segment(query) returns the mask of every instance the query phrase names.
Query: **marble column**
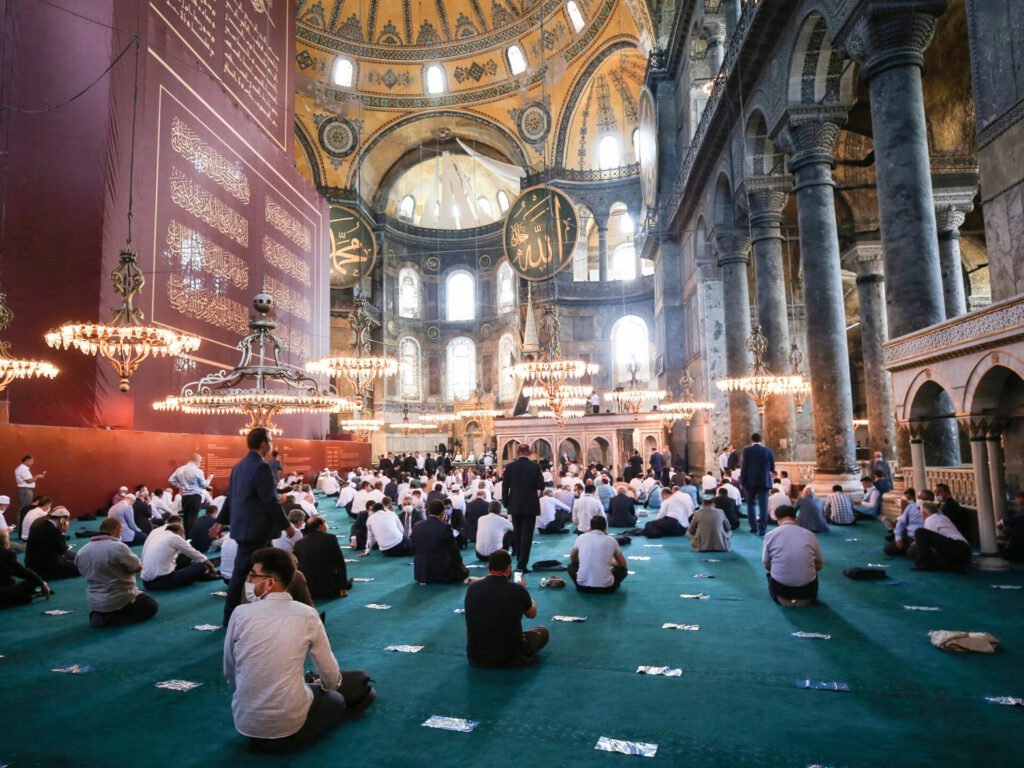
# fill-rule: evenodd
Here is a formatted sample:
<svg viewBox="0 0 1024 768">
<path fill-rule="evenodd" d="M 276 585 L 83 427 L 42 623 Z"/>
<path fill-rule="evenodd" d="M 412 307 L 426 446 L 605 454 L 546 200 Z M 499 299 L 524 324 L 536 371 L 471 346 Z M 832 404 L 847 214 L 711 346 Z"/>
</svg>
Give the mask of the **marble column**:
<svg viewBox="0 0 1024 768">
<path fill-rule="evenodd" d="M 607 220 L 595 219 L 598 232 L 599 272 L 599 282 L 604 283 L 608 281 L 608 256 L 607 233 Z"/>
<path fill-rule="evenodd" d="M 813 422 L 816 452 L 815 485 L 819 487 L 839 483 L 855 492 L 859 489 L 859 468 L 856 461 L 854 432 L 852 422 L 852 396 L 843 289 L 835 207 L 832 150 L 846 113 L 813 108 L 790 110 L 789 119 L 779 139 L 790 157 L 789 169 L 793 175 L 798 214 L 800 254 L 806 305 L 808 309 L 807 350 L 811 387 Z"/>
<path fill-rule="evenodd" d="M 726 25 L 719 21 L 705 20 L 703 28 L 703 33 L 707 43 L 707 57 L 709 76 L 713 79 L 718 75 L 724 60 L 726 33 Z"/>
<path fill-rule="evenodd" d="M 736 29 L 743 10 L 741 0 L 722 0 L 721 6 L 725 15 L 726 25 L 726 32 L 727 38 L 731 38 Z"/>
<path fill-rule="evenodd" d="M 747 270 L 749 262 L 749 241 L 743 233 L 731 230 L 720 230 L 715 232 L 715 245 L 722 277 L 726 346 L 726 376 L 739 377 L 749 374 L 751 363 L 747 344 L 751 331 L 750 303 Z M 757 410 L 752 400 L 746 393 L 729 393 L 729 414 L 730 440 L 738 449 L 748 444 L 752 433 L 758 430 Z"/>
<path fill-rule="evenodd" d="M 943 321 L 946 316 L 932 188 L 922 86 L 923 52 L 931 40 L 936 16 L 945 11 L 946 0 L 926 0 L 897 4 L 868 1 L 844 46 L 861 64 L 861 76 L 869 85 L 879 211 L 886 275 L 889 331 L 894 338 Z"/>
<path fill-rule="evenodd" d="M 896 437 L 894 417 L 894 403 L 889 373 L 885 368 L 883 345 L 889 339 L 885 307 L 885 288 L 881 244 L 858 242 L 847 253 L 847 261 L 855 270 L 860 307 L 861 344 L 867 406 L 869 449 L 881 451 L 886 460 L 896 456 Z"/>
<path fill-rule="evenodd" d="M 751 227 L 751 241 L 755 275 L 757 316 L 768 343 L 765 361 L 771 371 L 778 375 L 791 373 L 789 355 L 791 347 L 781 225 L 783 211 L 793 182 L 787 176 L 751 178 L 744 182 L 744 195 Z M 763 418 L 763 427 L 766 444 L 773 449 L 777 460 L 788 461 L 792 459 L 795 434 L 794 404 L 792 398 L 775 396 L 768 399 Z"/>
<path fill-rule="evenodd" d="M 967 309 L 961 253 L 959 241 L 960 237 L 959 228 L 963 223 L 967 214 L 973 207 L 974 190 L 967 190 L 958 195 L 951 192 L 936 192 L 935 205 L 941 274 L 946 318 L 951 319 L 967 313 Z"/>
<path fill-rule="evenodd" d="M 1004 471 L 1005 458 L 1003 450 L 1001 428 L 994 424 L 986 434 L 986 447 L 992 493 L 994 521 L 998 522 L 1006 517 L 1006 487 Z"/>
<path fill-rule="evenodd" d="M 913 479 L 915 491 L 920 491 L 929 488 L 927 480 L 927 469 L 923 437 L 924 427 L 921 423 L 911 423 L 909 427 L 910 439 L 910 448 Z"/>
<path fill-rule="evenodd" d="M 980 570 L 1009 570 L 1010 564 L 998 556 L 995 522 L 992 504 L 992 489 L 988 464 L 987 435 L 990 423 L 982 419 L 963 419 L 962 424 L 969 433 L 974 477 L 978 531 L 981 557 L 975 563 Z"/>
</svg>

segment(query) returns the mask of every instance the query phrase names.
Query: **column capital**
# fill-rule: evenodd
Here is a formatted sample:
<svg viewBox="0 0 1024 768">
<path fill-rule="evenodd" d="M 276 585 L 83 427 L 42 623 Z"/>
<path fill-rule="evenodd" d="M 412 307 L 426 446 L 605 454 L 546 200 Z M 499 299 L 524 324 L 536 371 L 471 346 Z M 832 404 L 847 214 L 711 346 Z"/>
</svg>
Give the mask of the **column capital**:
<svg viewBox="0 0 1024 768">
<path fill-rule="evenodd" d="M 884 254 L 882 245 L 880 241 L 857 241 L 842 254 L 842 261 L 844 268 L 856 273 L 858 282 L 873 282 L 884 278 Z"/>
<path fill-rule="evenodd" d="M 959 237 L 958 231 L 966 216 L 974 208 L 974 199 L 977 189 L 968 187 L 936 189 L 933 192 L 934 205 L 936 214 L 937 228 L 940 237 Z"/>
<path fill-rule="evenodd" d="M 958 425 L 968 433 L 971 440 L 982 441 L 986 440 L 989 433 L 998 427 L 998 421 L 991 418 L 978 415 L 969 415 L 957 417 Z"/>
<path fill-rule="evenodd" d="M 724 41 L 726 36 L 727 31 L 725 21 L 713 18 L 707 18 L 702 22 L 701 32 L 701 36 L 705 38 L 709 44 L 713 41 Z"/>
<path fill-rule="evenodd" d="M 931 42 L 937 18 L 943 14 L 947 7 L 947 0 L 871 0 L 863 4 L 863 8 L 851 27 L 849 33 L 841 41 L 847 53 L 861 65 L 861 77 L 869 83 L 876 75 L 890 68 L 911 65 L 923 69 L 924 61 L 923 53 Z"/>
<path fill-rule="evenodd" d="M 789 170 L 795 172 L 808 164 L 826 164 L 831 166 L 835 163 L 832 151 L 839 134 L 840 128 L 846 122 L 847 114 L 845 109 L 813 107 L 809 108 L 791 108 L 788 113 L 788 121 L 779 135 L 777 145 L 790 156 Z"/>
<path fill-rule="evenodd" d="M 744 231 L 731 229 L 723 229 L 714 232 L 715 249 L 718 256 L 717 262 L 719 267 L 736 263 L 749 264 L 750 239 Z"/>
<path fill-rule="evenodd" d="M 740 206 L 747 209 L 752 224 L 757 225 L 763 223 L 781 223 L 781 216 L 793 186 L 792 178 L 788 175 L 781 174 L 766 176 L 752 176 L 743 180 L 739 200 Z"/>
</svg>

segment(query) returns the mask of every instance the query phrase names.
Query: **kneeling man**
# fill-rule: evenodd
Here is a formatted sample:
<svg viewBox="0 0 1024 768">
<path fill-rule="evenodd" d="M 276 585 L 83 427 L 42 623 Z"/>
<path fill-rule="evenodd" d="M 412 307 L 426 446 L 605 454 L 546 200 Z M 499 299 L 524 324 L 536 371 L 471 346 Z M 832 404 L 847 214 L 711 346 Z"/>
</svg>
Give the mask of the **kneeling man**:
<svg viewBox="0 0 1024 768">
<path fill-rule="evenodd" d="M 817 602 L 818 585 L 817 572 L 823 566 L 823 557 L 815 534 L 797 524 L 795 508 L 784 504 L 775 511 L 780 526 L 766 535 L 763 544 L 763 562 L 767 570 L 769 594 L 775 602 L 786 607 L 803 607 Z"/>
</svg>

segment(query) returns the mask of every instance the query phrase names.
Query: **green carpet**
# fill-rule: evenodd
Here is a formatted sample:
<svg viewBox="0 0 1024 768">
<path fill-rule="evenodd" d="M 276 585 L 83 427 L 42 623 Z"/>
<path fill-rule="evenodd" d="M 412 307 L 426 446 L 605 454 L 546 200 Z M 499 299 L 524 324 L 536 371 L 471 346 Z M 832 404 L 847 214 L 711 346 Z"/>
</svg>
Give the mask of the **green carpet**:
<svg viewBox="0 0 1024 768">
<path fill-rule="evenodd" d="M 374 579 L 357 585 L 348 598 L 322 603 L 332 644 L 342 667 L 365 668 L 376 681 L 380 699 L 362 719 L 347 724 L 310 750 L 290 758 L 258 759 L 247 755 L 230 719 L 230 690 L 221 675 L 222 632 L 202 633 L 189 627 L 220 621 L 223 599 L 209 594 L 222 586 L 208 582 L 180 592 L 157 594 L 161 612 L 146 625 L 103 631 L 89 629 L 83 582 L 56 582 L 54 599 L 0 613 L 0 670 L 3 682 L 0 765 L 21 766 L 355 766 L 601 766 L 644 764 L 643 758 L 594 751 L 599 736 L 656 743 L 659 764 L 695 766 L 1020 766 L 1014 747 L 1024 709 L 987 703 L 984 696 L 1024 696 L 1024 590 L 993 590 L 992 584 L 1024 585 L 1024 573 L 952 575 L 913 572 L 906 561 L 883 559 L 881 524 L 866 523 L 820 536 L 825 558 L 819 607 L 781 610 L 767 598 L 758 537 L 737 531 L 734 553 L 692 554 L 687 539 L 635 540 L 625 550 L 634 573 L 615 596 L 598 596 L 538 589 L 539 574 L 526 577 L 552 639 L 538 666 L 522 671 L 478 670 L 467 666 L 464 654 L 463 586 L 417 586 L 409 564 L 375 555 L 350 565 L 350 576 Z M 1004 643 L 996 655 L 946 654 L 929 646 L 930 628 L 992 631 Z M 887 561 L 892 584 L 850 581 L 840 574 L 845 567 Z M 479 720 L 479 727 L 468 734 L 419 727 L 432 714 Z M 569 552 L 574 537 L 538 537 L 533 559 L 558 558 Z M 850 693 L 798 690 L 797 678 L 847 682 Z M 681 679 L 636 675 L 637 665 L 682 667 Z M 203 685 L 187 694 L 155 688 L 155 682 L 187 679 Z M 70 663 L 92 665 L 93 672 L 76 676 L 49 671 Z M 425 645 L 418 654 L 385 653 L 389 644 Z M 664 621 L 701 625 L 697 632 L 660 629 Z M 831 641 L 791 637 L 797 630 L 831 634 Z M 586 623 L 551 622 L 555 614 L 588 616 Z M 939 613 L 906 611 L 905 604 L 940 607 Z M 331 510 L 330 518 L 346 536 L 349 522 Z M 680 592 L 709 594 L 709 600 L 681 600 Z M 368 610 L 367 603 L 390 603 L 391 611 Z M 70 609 L 68 616 L 43 615 L 47 609 Z M 702 571 L 715 579 L 694 579 Z"/>
</svg>

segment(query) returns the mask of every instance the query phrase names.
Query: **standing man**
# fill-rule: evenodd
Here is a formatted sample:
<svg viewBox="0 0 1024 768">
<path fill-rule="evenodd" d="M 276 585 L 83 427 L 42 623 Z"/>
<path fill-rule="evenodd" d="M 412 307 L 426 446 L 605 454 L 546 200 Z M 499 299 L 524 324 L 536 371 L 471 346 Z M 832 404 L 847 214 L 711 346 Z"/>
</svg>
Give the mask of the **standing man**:
<svg viewBox="0 0 1024 768">
<path fill-rule="evenodd" d="M 894 484 L 893 472 L 890 464 L 883 456 L 881 452 L 875 451 L 872 464 L 872 473 L 881 472 L 883 478 L 887 483 L 889 489 L 891 490 Z M 884 494 L 886 491 L 882 491 Z"/>
<path fill-rule="evenodd" d="M 658 451 L 657 447 L 652 447 L 649 459 L 649 468 L 653 473 L 655 478 L 662 480 L 665 468 L 665 461 L 662 453 Z"/>
<path fill-rule="evenodd" d="M 33 474 L 32 467 L 34 460 L 34 456 L 26 454 L 22 459 L 21 464 L 15 469 L 15 479 L 18 493 L 19 505 L 19 510 L 31 504 L 35 493 L 36 481 L 45 477 L 46 471 L 37 474 Z"/>
<path fill-rule="evenodd" d="M 196 453 L 183 465 L 176 469 L 169 479 L 169 483 L 180 490 L 182 505 L 181 513 L 183 520 L 186 539 L 191 535 L 192 528 L 198 516 L 203 497 L 203 492 L 210 487 L 213 477 L 206 478 L 200 467 L 202 459 L 201 455 Z"/>
<path fill-rule="evenodd" d="M 519 444 L 517 451 L 518 459 L 505 467 L 502 485 L 502 499 L 504 507 L 509 511 L 513 525 L 513 546 L 517 561 L 517 571 L 528 572 L 529 558 L 536 519 L 540 513 L 540 495 L 544 489 L 544 477 L 539 465 L 530 459 L 530 447 L 526 444 Z"/>
<path fill-rule="evenodd" d="M 280 459 L 278 451 L 274 450 L 271 454 L 271 457 L 268 463 L 271 468 L 273 474 L 273 478 L 276 486 L 283 471 L 283 465 Z"/>
<path fill-rule="evenodd" d="M 751 437 L 751 445 L 743 449 L 741 467 L 740 481 L 745 493 L 750 531 L 764 537 L 767 528 L 768 512 L 767 504 L 769 492 L 772 487 L 772 473 L 776 470 L 773 451 L 763 445 L 761 435 L 755 432 Z M 755 518 L 754 507 L 756 500 L 759 512 Z"/>
<path fill-rule="evenodd" d="M 258 549 L 270 546 L 270 542 L 284 530 L 290 538 L 295 532 L 279 502 L 271 468 L 265 460 L 272 450 L 272 439 L 266 427 L 256 427 L 248 433 L 246 440 L 249 451 L 232 469 L 227 496 L 217 522 L 229 526 L 231 538 L 238 544 L 232 576 L 225 605 L 223 623 L 227 625 L 233 611 L 241 602 L 243 586 L 250 570 L 252 554 Z"/>
</svg>

